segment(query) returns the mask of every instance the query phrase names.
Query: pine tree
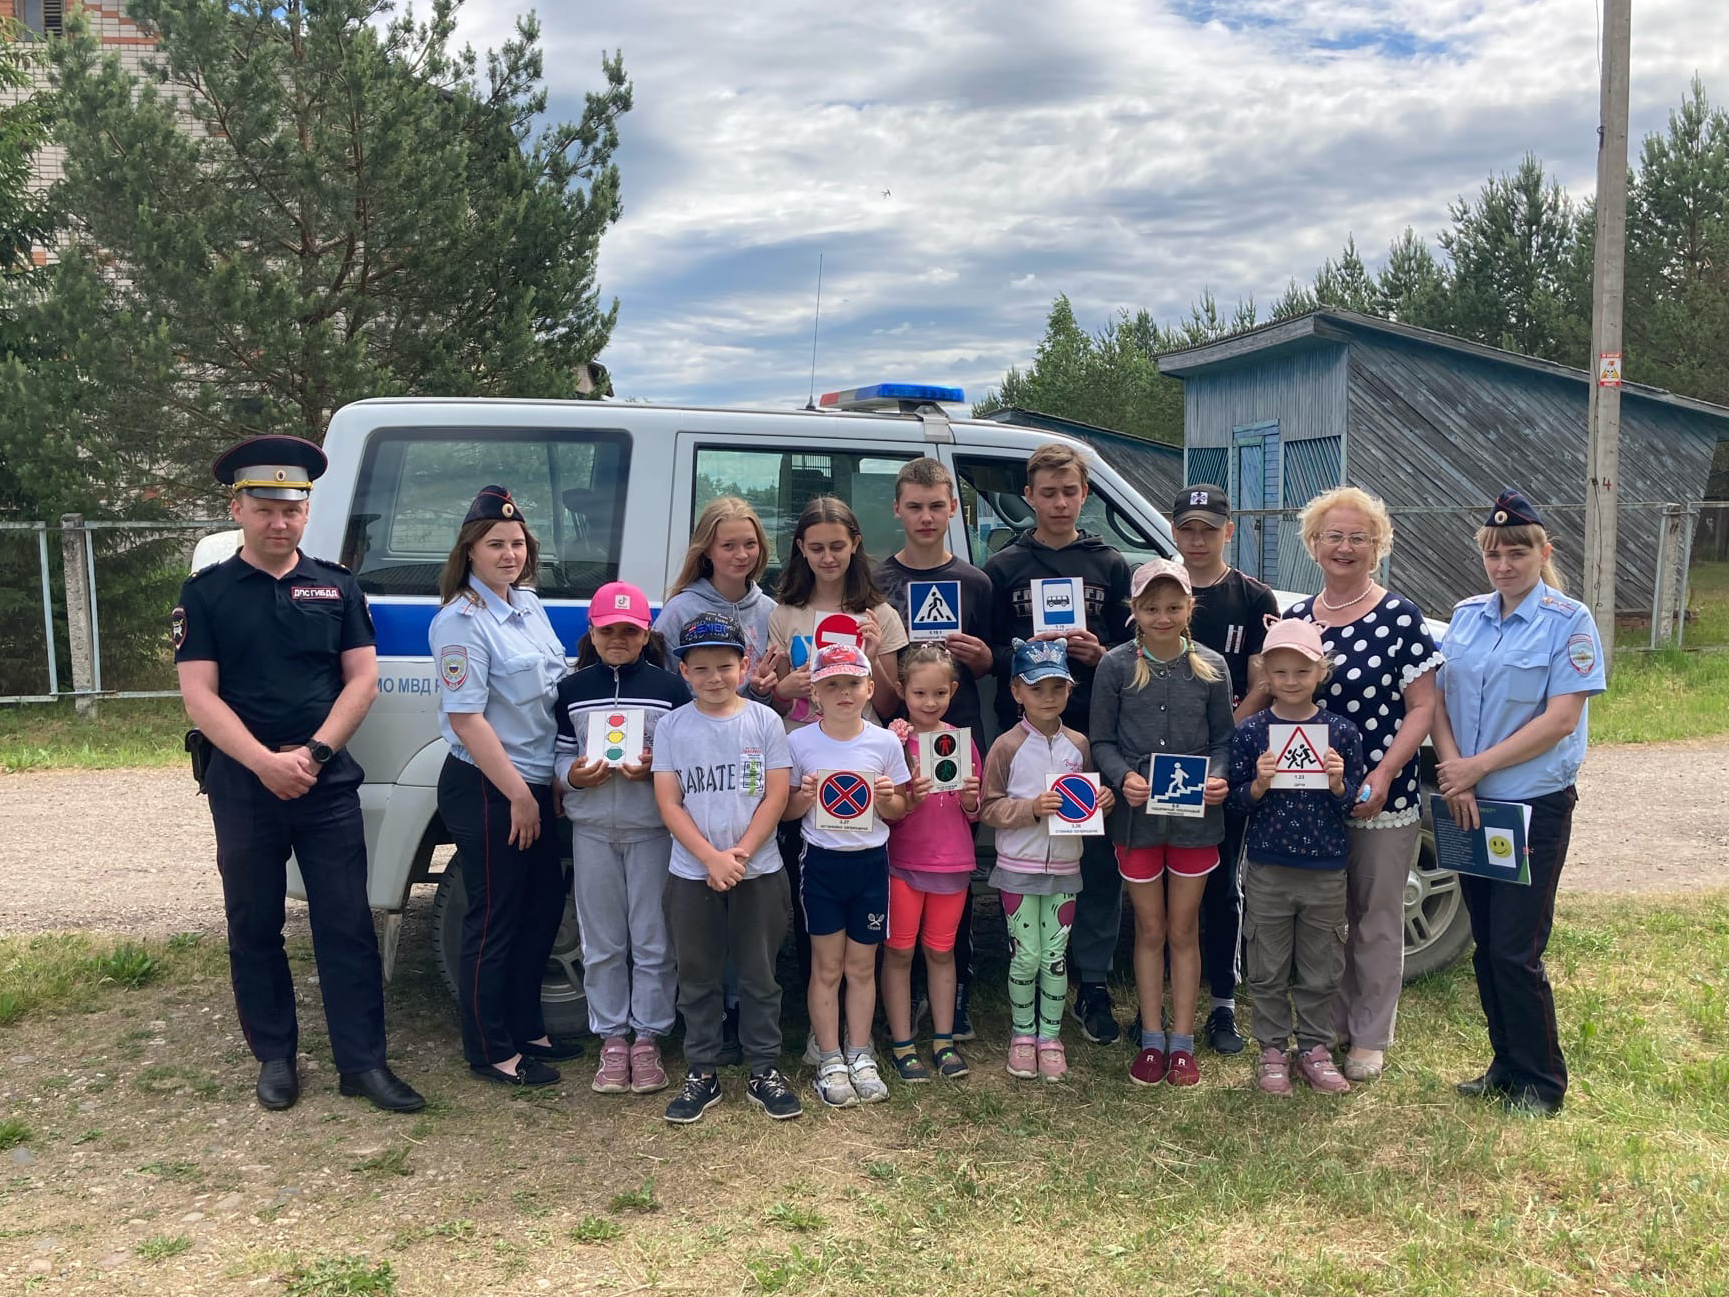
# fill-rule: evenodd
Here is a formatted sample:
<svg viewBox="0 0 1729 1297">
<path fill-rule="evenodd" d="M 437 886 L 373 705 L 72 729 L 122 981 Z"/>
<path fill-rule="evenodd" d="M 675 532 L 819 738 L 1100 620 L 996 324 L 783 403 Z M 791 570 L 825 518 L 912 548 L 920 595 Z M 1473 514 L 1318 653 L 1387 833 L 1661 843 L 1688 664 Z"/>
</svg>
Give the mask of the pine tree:
<svg viewBox="0 0 1729 1297">
<path fill-rule="evenodd" d="M 1387 318 L 1422 327 L 1444 327 L 1445 275 L 1426 243 L 1408 225 L 1401 235 L 1390 244 L 1387 259 L 1376 280 L 1377 312 Z"/>
<path fill-rule="evenodd" d="M 1354 234 L 1350 234 L 1339 258 L 1326 260 L 1316 273 L 1313 289 L 1314 298 L 1318 305 L 1334 306 L 1362 313 L 1375 314 L 1379 306 L 1379 296 L 1376 285 L 1370 276 L 1355 245 Z"/>
</svg>

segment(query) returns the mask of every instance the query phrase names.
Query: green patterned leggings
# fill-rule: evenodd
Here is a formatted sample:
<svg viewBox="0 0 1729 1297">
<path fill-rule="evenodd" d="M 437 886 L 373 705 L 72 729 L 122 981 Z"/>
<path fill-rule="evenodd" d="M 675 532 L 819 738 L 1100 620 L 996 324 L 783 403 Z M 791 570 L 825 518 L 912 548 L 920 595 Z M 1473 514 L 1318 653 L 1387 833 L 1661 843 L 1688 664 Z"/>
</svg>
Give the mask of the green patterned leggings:
<svg viewBox="0 0 1729 1297">
<path fill-rule="evenodd" d="M 1002 891 L 1000 896 L 1010 942 L 1009 991 L 1013 1034 L 1021 1036 L 1036 1034 L 1042 1040 L 1058 1040 L 1067 989 L 1066 951 L 1075 908 L 1075 894 L 1062 893 L 1045 896 Z"/>
</svg>

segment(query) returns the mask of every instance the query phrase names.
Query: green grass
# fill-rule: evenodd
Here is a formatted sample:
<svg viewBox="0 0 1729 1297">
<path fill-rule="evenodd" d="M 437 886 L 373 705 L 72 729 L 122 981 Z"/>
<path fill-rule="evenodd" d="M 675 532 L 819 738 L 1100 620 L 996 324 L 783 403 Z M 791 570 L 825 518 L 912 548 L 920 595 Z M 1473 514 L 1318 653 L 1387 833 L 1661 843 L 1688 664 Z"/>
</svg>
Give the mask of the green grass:
<svg viewBox="0 0 1729 1297">
<path fill-rule="evenodd" d="M 619 1238 L 623 1232 L 622 1227 L 615 1222 L 604 1217 L 589 1215 L 583 1217 L 569 1232 L 569 1237 L 574 1243 L 585 1244 L 606 1242 Z"/>
<path fill-rule="evenodd" d="M 309 1266 L 298 1267 L 291 1276 L 285 1290 L 285 1297 L 364 1297 L 369 1294 L 390 1297 L 397 1292 L 395 1272 L 388 1261 L 373 1265 L 363 1258 L 341 1256 L 319 1258 Z"/>
<path fill-rule="evenodd" d="M 0 1005 L 0 1028 L 36 1015 L 94 1011 L 111 992 L 136 991 L 163 975 L 184 980 L 217 973 L 226 966 L 226 951 L 220 945 L 204 946 L 198 943 L 113 941 L 76 934 L 40 934 L 0 938 Z"/>
<path fill-rule="evenodd" d="M 33 1132 L 30 1126 L 21 1119 L 14 1117 L 0 1119 L 0 1153 L 26 1144 L 33 1138 Z"/>
<path fill-rule="evenodd" d="M 1729 733 L 1729 652 L 1696 653 L 1668 650 L 1655 654 L 1622 654 L 1616 657 L 1609 692 L 1589 703 L 1590 739 L 1593 743 L 1642 743 L 1713 737 Z"/>
<path fill-rule="evenodd" d="M 177 698 L 159 699 L 111 700 L 100 702 L 96 719 L 79 719 L 71 702 L 0 706 L 0 773 L 66 768 L 97 769 L 174 766 L 189 762 L 181 741 L 190 724 Z"/>
<path fill-rule="evenodd" d="M 188 1251 L 192 1245 L 191 1239 L 184 1235 L 153 1235 L 140 1242 L 134 1249 L 136 1255 L 147 1262 L 159 1262 Z"/>
</svg>

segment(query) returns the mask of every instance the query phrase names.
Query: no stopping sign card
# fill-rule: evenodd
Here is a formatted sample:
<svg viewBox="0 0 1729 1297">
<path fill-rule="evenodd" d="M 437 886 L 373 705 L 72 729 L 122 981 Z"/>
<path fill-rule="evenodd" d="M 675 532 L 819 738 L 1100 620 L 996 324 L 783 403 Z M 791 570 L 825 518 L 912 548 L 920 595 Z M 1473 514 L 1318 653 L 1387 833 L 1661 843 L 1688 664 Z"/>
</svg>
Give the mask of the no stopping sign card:
<svg viewBox="0 0 1729 1297">
<path fill-rule="evenodd" d="M 817 773 L 818 781 L 817 798 L 813 808 L 814 825 L 817 829 L 838 832 L 868 832 L 873 828 L 875 820 L 871 779 L 862 774 L 848 771 L 822 771 Z"/>
<path fill-rule="evenodd" d="M 971 741 L 969 728 L 919 733 L 918 759 L 920 772 L 931 780 L 931 792 L 958 792 L 971 773 Z"/>
<path fill-rule="evenodd" d="M 1100 836 L 1104 834 L 1103 814 L 1099 807 L 1099 784 L 1097 775 L 1085 772 L 1054 775 L 1049 788 L 1058 793 L 1061 800 L 1057 811 L 1045 819 L 1051 836 Z"/>
<path fill-rule="evenodd" d="M 586 761 L 603 760 L 611 767 L 636 763 L 640 760 L 644 745 L 644 710 L 635 708 L 598 709 L 589 713 L 585 755 Z"/>
</svg>

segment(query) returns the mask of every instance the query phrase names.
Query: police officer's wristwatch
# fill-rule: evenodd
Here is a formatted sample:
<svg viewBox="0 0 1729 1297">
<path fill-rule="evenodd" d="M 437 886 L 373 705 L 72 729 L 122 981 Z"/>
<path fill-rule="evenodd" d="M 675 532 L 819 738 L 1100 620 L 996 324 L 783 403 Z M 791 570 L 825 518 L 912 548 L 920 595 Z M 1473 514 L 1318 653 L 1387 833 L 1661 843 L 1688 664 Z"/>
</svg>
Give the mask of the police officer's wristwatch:
<svg viewBox="0 0 1729 1297">
<path fill-rule="evenodd" d="M 316 764 L 322 765 L 328 763 L 335 754 L 335 748 L 315 738 L 307 741 L 305 745 Z"/>
</svg>

